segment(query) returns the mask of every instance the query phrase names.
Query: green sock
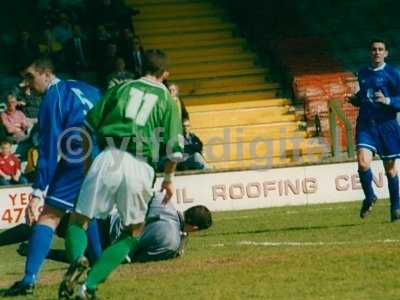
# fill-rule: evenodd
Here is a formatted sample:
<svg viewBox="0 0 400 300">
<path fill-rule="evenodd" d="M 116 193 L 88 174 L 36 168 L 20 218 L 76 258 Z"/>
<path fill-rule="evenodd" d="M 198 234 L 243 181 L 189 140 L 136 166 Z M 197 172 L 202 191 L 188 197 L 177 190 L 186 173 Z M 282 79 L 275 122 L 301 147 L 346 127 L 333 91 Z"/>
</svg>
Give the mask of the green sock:
<svg viewBox="0 0 400 300">
<path fill-rule="evenodd" d="M 69 225 L 66 233 L 65 242 L 65 246 L 68 260 L 72 263 L 80 257 L 83 256 L 87 247 L 88 243 L 86 232 L 80 225 L 73 224 Z"/>
<path fill-rule="evenodd" d="M 130 236 L 115 243 L 105 250 L 97 262 L 90 271 L 87 278 L 86 283 L 87 288 L 91 290 L 95 290 L 98 284 L 104 282 L 109 275 L 122 263 L 124 259 L 130 252 L 133 249 L 137 246 L 138 242 L 138 238 L 136 237 Z"/>
</svg>

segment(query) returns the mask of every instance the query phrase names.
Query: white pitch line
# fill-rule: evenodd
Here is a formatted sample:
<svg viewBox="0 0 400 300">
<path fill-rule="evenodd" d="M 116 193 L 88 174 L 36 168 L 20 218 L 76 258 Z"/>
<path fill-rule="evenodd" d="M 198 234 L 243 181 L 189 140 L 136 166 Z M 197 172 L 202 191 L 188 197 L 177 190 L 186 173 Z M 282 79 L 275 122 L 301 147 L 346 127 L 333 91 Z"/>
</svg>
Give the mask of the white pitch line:
<svg viewBox="0 0 400 300">
<path fill-rule="evenodd" d="M 231 245 L 246 246 L 266 246 L 268 247 L 287 246 L 299 247 L 304 246 L 316 246 L 337 245 L 341 245 L 364 244 L 395 244 L 400 243 L 400 240 L 395 240 L 385 239 L 387 240 L 365 241 L 355 242 L 347 241 L 321 242 L 323 241 L 311 242 L 271 242 L 241 241 L 231 243 Z M 211 245 L 213 247 L 224 247 L 229 245 L 219 243 Z"/>
<path fill-rule="evenodd" d="M 325 211 L 342 210 L 347 210 L 350 208 L 342 206 L 336 206 L 338 207 L 334 207 L 316 208 L 307 208 L 305 212 L 305 210 L 288 210 L 284 212 L 287 214 L 298 214 L 308 212 L 316 212 Z"/>
</svg>

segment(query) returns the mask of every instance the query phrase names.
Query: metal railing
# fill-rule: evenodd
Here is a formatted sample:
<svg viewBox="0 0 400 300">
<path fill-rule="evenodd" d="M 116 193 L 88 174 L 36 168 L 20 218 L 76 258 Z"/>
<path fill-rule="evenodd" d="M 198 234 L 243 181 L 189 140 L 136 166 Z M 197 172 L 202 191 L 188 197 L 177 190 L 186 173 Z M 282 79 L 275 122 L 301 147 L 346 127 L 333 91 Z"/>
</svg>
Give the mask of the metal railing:
<svg viewBox="0 0 400 300">
<path fill-rule="evenodd" d="M 336 117 L 344 124 L 346 132 L 347 142 L 347 146 L 346 144 L 348 158 L 355 158 L 355 153 L 353 141 L 353 131 L 352 126 L 350 122 L 346 117 L 343 111 L 340 106 L 339 101 L 334 99 L 329 101 L 329 116 L 330 130 L 332 150 L 332 155 L 335 159 L 339 159 L 341 151 L 340 150 L 340 130 L 338 130 L 336 122 Z"/>
</svg>

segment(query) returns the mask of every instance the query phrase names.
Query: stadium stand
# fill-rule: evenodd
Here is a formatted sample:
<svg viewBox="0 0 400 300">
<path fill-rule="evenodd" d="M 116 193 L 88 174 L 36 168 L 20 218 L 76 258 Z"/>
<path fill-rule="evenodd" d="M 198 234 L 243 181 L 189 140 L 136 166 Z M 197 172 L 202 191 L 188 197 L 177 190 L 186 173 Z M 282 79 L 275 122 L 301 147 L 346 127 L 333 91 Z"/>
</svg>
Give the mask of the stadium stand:
<svg viewBox="0 0 400 300">
<path fill-rule="evenodd" d="M 318 156 L 326 150 L 318 139 L 310 137 L 305 131 L 300 129 L 303 117 L 296 114 L 290 100 L 284 97 L 284 91 L 281 84 L 275 80 L 272 70 L 256 62 L 256 54 L 250 50 L 246 39 L 235 34 L 237 30 L 228 19 L 223 10 L 212 1 L 200 1 L 158 0 L 146 1 L 126 1 L 142 11 L 135 19 L 135 31 L 141 38 L 144 48 L 160 48 L 168 52 L 171 62 L 171 80 L 179 85 L 182 98 L 189 112 L 193 129 L 204 142 L 204 153 L 207 161 L 212 168 L 224 169 L 275 166 L 307 160 L 304 155 L 314 153 Z"/>
</svg>

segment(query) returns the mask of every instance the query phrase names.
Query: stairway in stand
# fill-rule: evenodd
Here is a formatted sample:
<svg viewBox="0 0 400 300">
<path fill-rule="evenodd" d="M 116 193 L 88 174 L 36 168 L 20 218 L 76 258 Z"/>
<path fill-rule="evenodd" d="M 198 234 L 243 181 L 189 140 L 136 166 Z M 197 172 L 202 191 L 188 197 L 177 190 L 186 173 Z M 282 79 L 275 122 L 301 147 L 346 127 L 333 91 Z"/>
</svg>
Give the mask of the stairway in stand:
<svg viewBox="0 0 400 300">
<path fill-rule="evenodd" d="M 182 99 L 185 103 L 189 112 L 193 130 L 204 142 L 204 154 L 210 166 L 218 170 L 275 167 L 289 164 L 318 161 L 328 149 L 316 139 L 307 136 L 306 131 L 299 128 L 303 118 L 295 114 L 289 99 L 281 98 L 282 91 L 279 83 L 268 80 L 273 77 L 267 68 L 257 65 L 255 54 L 246 48 L 246 39 L 234 35 L 235 27 L 225 16 L 225 12 L 211 1 L 203 0 L 126 0 L 126 3 L 140 10 L 140 15 L 135 16 L 134 23 L 136 33 L 141 37 L 144 49 L 157 48 L 167 51 L 171 64 L 170 68 L 171 76 L 170 81 L 179 84 Z"/>
</svg>

